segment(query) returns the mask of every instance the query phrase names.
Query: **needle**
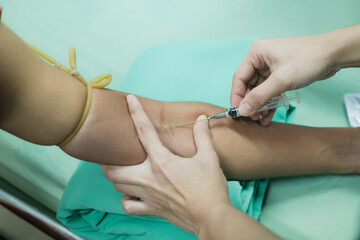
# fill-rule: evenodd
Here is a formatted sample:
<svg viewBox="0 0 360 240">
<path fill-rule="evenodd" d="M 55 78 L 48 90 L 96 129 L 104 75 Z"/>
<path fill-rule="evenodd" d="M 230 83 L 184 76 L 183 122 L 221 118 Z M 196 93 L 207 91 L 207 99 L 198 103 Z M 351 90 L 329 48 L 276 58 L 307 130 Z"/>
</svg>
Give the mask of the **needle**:
<svg viewBox="0 0 360 240">
<path fill-rule="evenodd" d="M 184 123 L 175 125 L 175 127 L 179 127 L 193 123 L 194 123 L 198 121 L 206 120 L 206 118 L 205 119 L 196 120 Z M 207 119 L 211 119 L 209 118 L 207 118 Z"/>
<path fill-rule="evenodd" d="M 197 122 L 198 121 L 200 121 L 208 119 L 208 120 L 213 119 L 217 119 L 226 118 L 227 115 L 228 117 L 228 111 L 224 111 L 226 112 L 221 112 L 213 115 L 207 118 L 193 121 L 188 122 L 180 124 L 178 124 L 174 127 L 178 127 L 186 125 Z"/>
<path fill-rule="evenodd" d="M 262 107 L 257 111 L 259 112 L 270 109 L 275 109 L 280 107 L 285 106 L 288 111 L 289 107 L 289 102 L 291 102 L 295 101 L 300 104 L 300 97 L 298 93 L 299 92 L 294 92 L 288 95 L 288 96 L 283 93 L 279 96 L 271 98 L 267 103 L 267 104 Z M 237 118 L 242 116 L 241 115 L 239 111 L 239 107 L 233 107 L 225 111 L 217 113 L 207 118 L 208 119 L 220 119 L 225 118 L 229 116 L 233 118 Z M 175 125 L 175 127 L 178 127 L 194 123 L 198 121 L 205 120 L 203 119 L 199 120 L 197 120 L 184 123 Z"/>
</svg>

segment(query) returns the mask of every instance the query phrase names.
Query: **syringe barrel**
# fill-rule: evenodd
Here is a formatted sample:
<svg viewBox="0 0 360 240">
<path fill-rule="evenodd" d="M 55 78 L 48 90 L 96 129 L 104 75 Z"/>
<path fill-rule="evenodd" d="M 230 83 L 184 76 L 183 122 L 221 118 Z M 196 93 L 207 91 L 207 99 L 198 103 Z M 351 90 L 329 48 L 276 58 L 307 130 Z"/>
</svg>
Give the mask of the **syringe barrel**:
<svg viewBox="0 0 360 240">
<path fill-rule="evenodd" d="M 274 109 L 280 107 L 285 106 L 288 111 L 289 107 L 289 103 L 292 102 L 297 101 L 295 102 L 300 103 L 300 97 L 297 91 L 289 93 L 286 96 L 283 92 L 281 95 L 281 96 L 274 97 L 269 100 L 266 105 L 259 109 L 258 112 L 264 111 L 265 110 Z M 232 107 L 234 108 L 230 108 L 227 114 L 233 118 L 241 117 L 241 115 L 239 112 L 238 107 Z"/>
<path fill-rule="evenodd" d="M 289 103 L 285 94 L 283 93 L 282 92 L 281 96 L 271 98 L 267 103 L 267 104 L 263 106 L 263 107 L 258 110 L 260 112 L 266 110 L 272 109 L 284 106 L 285 106 L 287 110 L 289 107 Z"/>
<path fill-rule="evenodd" d="M 292 91 L 294 92 L 290 92 L 286 94 L 286 96 L 288 100 L 289 104 L 291 102 L 297 102 L 295 103 L 300 104 L 300 96 L 298 92 L 299 91 Z"/>
<path fill-rule="evenodd" d="M 297 101 L 295 102 L 300 103 L 300 97 L 298 92 L 296 90 L 295 92 L 291 92 L 286 95 L 283 93 L 282 92 L 281 96 L 271 98 L 266 105 L 259 109 L 259 112 L 262 111 L 276 108 L 280 107 L 285 106 L 288 111 L 289 107 L 289 103 L 292 102 Z"/>
</svg>

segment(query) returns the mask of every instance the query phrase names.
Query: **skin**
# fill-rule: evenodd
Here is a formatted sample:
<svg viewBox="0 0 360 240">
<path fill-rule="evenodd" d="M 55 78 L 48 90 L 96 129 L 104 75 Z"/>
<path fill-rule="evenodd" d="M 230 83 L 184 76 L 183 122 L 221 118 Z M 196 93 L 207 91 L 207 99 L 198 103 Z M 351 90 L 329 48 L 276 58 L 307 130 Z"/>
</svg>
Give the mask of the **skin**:
<svg viewBox="0 0 360 240">
<path fill-rule="evenodd" d="M 359 164 L 357 148 L 359 140 L 355 129 L 343 128 L 313 128 L 275 123 L 266 129 L 247 119 L 226 119 L 209 122 L 215 148 L 220 158 L 221 165 L 228 179 L 254 179 L 267 177 L 331 173 L 355 173 L 359 171 Z M 8 60 L 0 62 L 0 128 L 28 141 L 38 144 L 47 145 L 58 144 L 69 135 L 76 126 L 82 114 L 86 98 L 86 88 L 78 80 L 40 60 L 20 39 L 1 23 L 0 28 L 0 58 Z M 125 165 L 139 164 L 145 160 L 146 154 L 138 138 L 130 117 L 125 99 L 127 93 L 109 90 L 94 89 L 92 106 L 89 115 L 77 136 L 62 149 L 70 155 L 83 160 L 106 164 Z M 195 102 L 161 102 L 144 98 L 140 98 L 145 110 L 154 124 L 163 142 L 173 153 L 186 157 L 192 157 L 196 152 L 191 125 L 177 128 L 175 124 L 195 119 L 202 114 L 211 115 L 225 109 L 205 103 Z M 287 136 L 292 136 L 290 141 Z M 232 146 L 236 142 L 236 147 Z"/>
<path fill-rule="evenodd" d="M 260 178 L 312 174 L 339 173 L 354 173 L 359 171 L 359 166 L 357 146 L 360 144 L 357 129 L 343 128 L 312 128 L 278 123 L 274 123 L 266 129 L 248 119 L 228 119 L 212 121 L 209 124 L 213 138 L 214 146 L 220 158 L 221 166 L 227 178 L 240 180 Z M 121 92 L 108 90 L 94 90 L 93 94 L 94 100 L 89 115 L 82 128 L 72 141 L 62 148 L 65 152 L 79 159 L 113 165 L 129 165 L 138 164 L 144 161 L 147 155 L 139 140 L 134 126 L 129 115 L 125 98 L 129 94 Z M 192 125 L 181 127 L 174 127 L 177 123 L 191 120 L 202 114 L 210 115 L 224 110 L 223 108 L 205 103 L 195 102 L 161 102 L 140 97 L 139 98 L 155 127 L 164 145 L 173 153 L 183 157 L 190 157 L 195 154 L 196 150 L 192 134 Z M 237 142 L 234 148 L 233 142 Z"/>
<path fill-rule="evenodd" d="M 219 156 L 220 164 L 228 179 L 254 179 L 267 177 L 297 175 L 331 173 L 360 173 L 358 130 L 345 128 L 319 129 L 283 124 L 273 124 L 265 129 L 256 123 L 245 119 L 224 119 L 210 122 L 210 130 L 215 150 Z M 43 62 L 13 33 L 5 25 L 0 24 L 0 62 L 0 128 L 28 141 L 38 144 L 47 145 L 58 144 L 72 132 L 81 117 L 86 99 L 86 88 L 71 76 Z M 125 99 L 127 93 L 108 90 L 93 90 L 94 97 L 89 115 L 80 131 L 70 143 L 63 147 L 64 152 L 83 160 L 106 164 L 127 165 L 139 164 L 145 161 L 147 154 L 139 139 L 134 125 L 131 119 Z M 191 126 L 175 128 L 175 124 L 194 119 L 201 114 L 209 115 L 224 110 L 220 107 L 200 102 L 183 102 L 171 103 L 139 98 L 154 125 L 161 141 L 171 152 L 182 157 L 191 157 L 197 152 Z M 108 178 L 116 177 L 117 171 L 107 173 Z M 232 210 L 224 210 L 224 212 L 231 214 Z M 248 221 L 244 216 L 244 223 Z M 291 140 L 286 138 L 292 136 Z"/>
<path fill-rule="evenodd" d="M 314 36 L 291 38 L 267 39 L 261 39 L 254 41 L 247 55 L 238 68 L 233 77 L 233 84 L 231 92 L 231 102 L 232 106 L 239 106 L 242 116 L 251 116 L 255 120 L 259 119 L 259 114 L 255 112 L 268 101 L 271 97 L 278 96 L 285 91 L 298 89 L 306 86 L 318 80 L 324 80 L 336 74 L 341 68 L 354 67 L 360 67 L 360 45 L 358 44 L 360 37 L 360 24 L 353 26 Z M 275 111 L 264 112 L 260 123 L 265 126 L 269 125 Z"/>
<path fill-rule="evenodd" d="M 80 119 L 86 100 L 86 88 L 78 81 L 71 76 L 47 64 L 39 58 L 25 45 L 23 41 L 8 29 L 2 22 L 0 25 L 0 91 L 0 128 L 5 130 L 23 139 L 37 144 L 48 145 L 58 144 L 70 134 L 77 124 Z"/>
<path fill-rule="evenodd" d="M 194 233 L 201 239 L 279 239 L 275 235 L 244 214 L 233 207 L 229 202 L 224 176 L 218 172 L 219 166 L 219 157 L 216 153 L 216 139 L 210 130 L 206 121 L 196 122 L 193 131 L 197 153 L 191 158 L 183 158 L 170 152 L 161 142 L 154 127 L 144 111 L 139 101 L 133 96 L 127 96 L 129 110 L 141 142 L 148 154 L 145 162 L 139 165 L 126 167 L 112 166 L 103 166 L 103 169 L 109 180 L 114 182 L 115 188 L 126 195 L 122 198 L 122 204 L 127 213 L 134 215 L 156 215 L 167 219 L 176 225 L 190 232 Z M 294 87 L 311 84 L 314 76 L 325 78 L 334 75 L 339 68 L 345 66 L 358 66 L 360 59 L 360 48 L 358 43 L 353 46 L 353 34 L 348 34 L 341 37 L 334 48 L 329 48 L 329 55 L 322 52 L 313 54 L 313 61 L 318 61 L 327 71 L 311 69 L 311 64 L 305 71 L 300 67 L 292 66 L 291 71 L 297 73 L 289 81 Z M 257 94 L 251 94 L 250 90 L 244 89 L 244 82 L 235 80 L 232 91 L 232 101 L 241 101 L 244 96 L 244 92 L 250 94 L 244 99 L 247 101 L 256 95 L 256 100 L 266 99 L 266 94 L 260 90 L 269 91 L 283 91 L 282 84 L 276 83 L 274 76 L 260 76 L 262 72 L 256 72 L 250 69 L 251 74 L 257 74 L 255 78 L 259 85 L 254 89 Z M 339 158 L 346 159 L 359 145 L 353 143 L 358 142 L 359 133 L 355 131 L 348 138 L 346 145 L 350 148 L 346 151 L 341 151 L 336 154 Z M 276 136 L 280 132 L 284 131 L 290 136 L 286 129 L 278 128 L 268 140 L 266 134 L 255 142 L 260 151 L 267 146 L 273 146 L 273 140 L 279 141 Z M 288 147 L 294 139 L 290 139 L 275 148 L 279 153 L 284 149 L 292 152 L 297 150 Z M 335 68 L 325 68 L 330 59 L 319 57 L 328 55 L 337 58 L 332 62 L 338 62 Z M 288 40 L 281 40 L 283 48 L 298 44 L 298 40 Z M 323 149 L 321 155 L 341 149 L 341 145 L 333 145 L 332 147 Z M 287 61 L 279 66 L 285 68 L 294 60 L 290 51 Z M 262 124 L 266 125 L 266 121 L 272 118 L 272 113 L 263 113 Z M 308 54 L 312 53 L 319 45 L 310 42 L 310 47 L 300 50 L 306 51 L 313 48 Z M 299 148 L 306 151 L 312 147 L 301 148 L 304 142 L 300 139 L 296 139 Z M 309 143 L 321 148 L 312 137 Z M 240 74 L 250 74 L 245 67 Z M 354 164 L 354 168 L 359 174 L 359 164 Z M 292 162 L 297 154 L 287 157 Z M 271 155 L 262 155 L 263 159 L 271 158 Z M 359 156 L 355 156 L 352 161 L 356 162 Z M 296 129 L 291 135 L 297 137 Z M 300 162 L 294 166 L 299 167 L 303 166 Z M 355 26 L 355 33 L 359 30 L 359 26 Z M 306 136 L 307 128 L 303 128 L 303 132 Z M 336 33 L 346 33 L 347 29 Z M 267 141 L 265 145 L 261 145 L 261 141 Z M 243 167 L 248 168 L 248 164 L 244 163 Z M 264 86 L 273 88 L 265 90 Z M 335 137 L 331 134 L 327 138 Z M 260 116 L 251 116 L 255 119 Z M 338 46 L 345 43 L 342 48 Z M 267 68 L 267 74 L 271 74 Z M 242 130 L 246 131 L 250 126 Z M 241 157 L 244 158 L 245 151 Z M 192 167 L 188 166 L 190 161 Z M 238 134 L 247 134 L 243 132 Z"/>
<path fill-rule="evenodd" d="M 201 239 L 279 239 L 275 235 L 245 214 L 232 206 L 228 196 L 228 189 L 225 177 L 220 168 L 219 158 L 213 146 L 211 134 L 206 117 L 203 115 L 197 119 L 206 119 L 196 123 L 194 127 L 193 132 L 196 149 L 196 154 L 190 158 L 184 158 L 170 152 L 162 143 L 154 127 L 144 111 L 138 99 L 132 95 L 128 95 L 127 99 L 131 116 L 141 142 L 148 154 L 146 159 L 142 164 L 125 167 L 116 167 L 102 166 L 105 172 L 117 171 L 116 177 L 109 180 L 117 182 L 116 189 L 126 194 L 122 199 L 122 205 L 128 214 L 141 215 L 156 215 L 167 219 L 174 224 L 188 231 L 196 234 Z M 207 201 L 198 201 L 205 198 Z M 135 196 L 142 199 L 135 198 L 129 196 Z"/>
</svg>

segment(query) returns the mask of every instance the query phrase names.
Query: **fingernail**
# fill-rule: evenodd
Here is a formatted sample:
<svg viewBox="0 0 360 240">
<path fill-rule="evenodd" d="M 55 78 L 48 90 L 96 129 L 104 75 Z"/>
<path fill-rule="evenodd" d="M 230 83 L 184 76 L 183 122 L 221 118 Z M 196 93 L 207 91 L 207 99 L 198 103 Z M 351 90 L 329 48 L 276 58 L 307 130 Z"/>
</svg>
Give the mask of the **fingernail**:
<svg viewBox="0 0 360 240">
<path fill-rule="evenodd" d="M 203 120 L 207 119 L 207 116 L 206 115 L 202 115 L 200 116 L 199 116 L 197 120 Z"/>
<path fill-rule="evenodd" d="M 128 103 L 130 103 L 134 101 L 135 97 L 134 95 L 130 94 L 126 96 L 126 99 Z"/>
<path fill-rule="evenodd" d="M 239 108 L 240 114 L 245 116 L 249 116 L 253 114 L 255 112 L 253 108 L 246 102 L 245 103 L 241 103 L 240 107 Z"/>
</svg>

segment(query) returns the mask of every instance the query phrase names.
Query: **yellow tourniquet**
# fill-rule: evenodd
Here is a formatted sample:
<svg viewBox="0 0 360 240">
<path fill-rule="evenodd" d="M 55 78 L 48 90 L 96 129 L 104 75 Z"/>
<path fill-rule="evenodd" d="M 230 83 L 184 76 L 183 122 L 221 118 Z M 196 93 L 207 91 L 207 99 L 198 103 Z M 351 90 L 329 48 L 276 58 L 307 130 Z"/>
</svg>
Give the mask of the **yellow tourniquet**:
<svg viewBox="0 0 360 240">
<path fill-rule="evenodd" d="M 96 78 L 89 82 L 85 81 L 85 80 L 78 71 L 76 67 L 76 53 L 74 47 L 70 47 L 69 52 L 69 56 L 70 66 L 71 70 L 66 67 L 41 50 L 30 43 L 26 42 L 27 45 L 38 55 L 52 64 L 57 68 L 72 75 L 85 85 L 87 88 L 87 98 L 84 110 L 80 120 L 77 126 L 67 138 L 57 145 L 61 147 L 65 145 L 74 138 L 74 137 L 78 132 L 82 126 L 89 112 L 92 100 L 92 88 L 104 88 L 111 82 L 112 76 L 111 74 L 104 74 Z"/>
</svg>

